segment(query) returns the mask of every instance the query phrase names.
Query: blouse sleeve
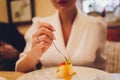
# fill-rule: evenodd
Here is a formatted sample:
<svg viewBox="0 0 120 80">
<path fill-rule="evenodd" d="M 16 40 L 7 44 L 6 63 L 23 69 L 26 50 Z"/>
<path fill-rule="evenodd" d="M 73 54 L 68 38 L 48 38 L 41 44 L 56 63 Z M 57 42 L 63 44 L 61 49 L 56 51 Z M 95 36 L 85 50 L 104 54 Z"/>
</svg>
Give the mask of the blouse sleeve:
<svg viewBox="0 0 120 80">
<path fill-rule="evenodd" d="M 99 33 L 98 37 L 99 35 L 99 45 L 97 50 L 96 53 L 95 65 L 94 66 L 99 69 L 105 69 L 106 59 L 106 55 L 104 54 L 104 50 L 106 41 L 107 29 L 107 25 L 104 19 L 102 18 L 98 18 L 98 22 L 97 22 Z"/>
<path fill-rule="evenodd" d="M 40 22 L 40 18 L 33 18 L 32 22 L 33 20 L 33 23 L 28 30 L 25 35 L 26 45 L 23 52 L 20 54 L 19 59 L 16 63 L 16 68 L 17 66 L 22 59 L 24 59 L 24 58 L 31 49 L 32 45 L 32 36 L 37 30 L 39 26 L 38 25 L 39 20 Z"/>
</svg>

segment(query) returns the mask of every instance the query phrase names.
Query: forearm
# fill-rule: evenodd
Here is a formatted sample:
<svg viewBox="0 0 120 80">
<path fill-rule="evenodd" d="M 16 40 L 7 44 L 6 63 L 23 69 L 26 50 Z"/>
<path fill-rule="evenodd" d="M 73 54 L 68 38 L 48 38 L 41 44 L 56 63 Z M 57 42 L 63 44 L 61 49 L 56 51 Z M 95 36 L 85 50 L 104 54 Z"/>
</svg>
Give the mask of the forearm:
<svg viewBox="0 0 120 80">
<path fill-rule="evenodd" d="M 35 56 L 31 56 L 29 53 L 26 57 L 23 58 L 25 59 L 23 59 L 17 64 L 16 69 L 17 71 L 24 72 L 29 72 L 34 70 L 38 61 L 37 57 L 36 59 Z"/>
</svg>

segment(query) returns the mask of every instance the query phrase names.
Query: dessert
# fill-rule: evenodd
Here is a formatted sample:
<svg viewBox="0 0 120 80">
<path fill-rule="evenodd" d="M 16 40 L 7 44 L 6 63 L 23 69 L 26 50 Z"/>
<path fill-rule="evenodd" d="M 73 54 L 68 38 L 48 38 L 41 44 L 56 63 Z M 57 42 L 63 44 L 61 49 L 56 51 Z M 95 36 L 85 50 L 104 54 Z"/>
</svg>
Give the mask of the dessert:
<svg viewBox="0 0 120 80">
<path fill-rule="evenodd" d="M 64 62 L 57 67 L 57 70 L 56 73 L 57 71 L 56 76 L 58 78 L 64 78 L 66 80 L 71 80 L 71 77 L 75 74 L 77 74 L 73 71 L 72 67 L 72 63 L 70 61 L 66 61 Z"/>
</svg>

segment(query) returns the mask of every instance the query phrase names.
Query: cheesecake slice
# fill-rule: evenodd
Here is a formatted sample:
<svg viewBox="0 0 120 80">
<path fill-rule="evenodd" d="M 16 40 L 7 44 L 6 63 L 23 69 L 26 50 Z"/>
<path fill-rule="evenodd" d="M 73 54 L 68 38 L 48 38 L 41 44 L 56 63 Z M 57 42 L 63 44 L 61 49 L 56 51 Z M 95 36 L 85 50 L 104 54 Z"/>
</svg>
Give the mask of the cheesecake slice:
<svg viewBox="0 0 120 80">
<path fill-rule="evenodd" d="M 58 78 L 64 78 L 66 80 L 71 80 L 72 75 L 76 74 L 73 70 L 71 62 L 64 62 L 57 67 L 56 76 Z"/>
</svg>

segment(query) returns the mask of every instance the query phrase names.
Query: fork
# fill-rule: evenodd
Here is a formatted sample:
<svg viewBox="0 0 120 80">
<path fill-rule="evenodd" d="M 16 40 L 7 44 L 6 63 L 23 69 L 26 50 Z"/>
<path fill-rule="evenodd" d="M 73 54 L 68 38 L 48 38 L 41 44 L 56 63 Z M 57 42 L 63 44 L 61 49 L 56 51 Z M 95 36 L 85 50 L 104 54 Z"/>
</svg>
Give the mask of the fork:
<svg viewBox="0 0 120 80">
<path fill-rule="evenodd" d="M 64 57 L 67 62 L 70 60 L 58 49 L 54 41 L 53 40 L 53 44 L 57 51 Z"/>
</svg>

